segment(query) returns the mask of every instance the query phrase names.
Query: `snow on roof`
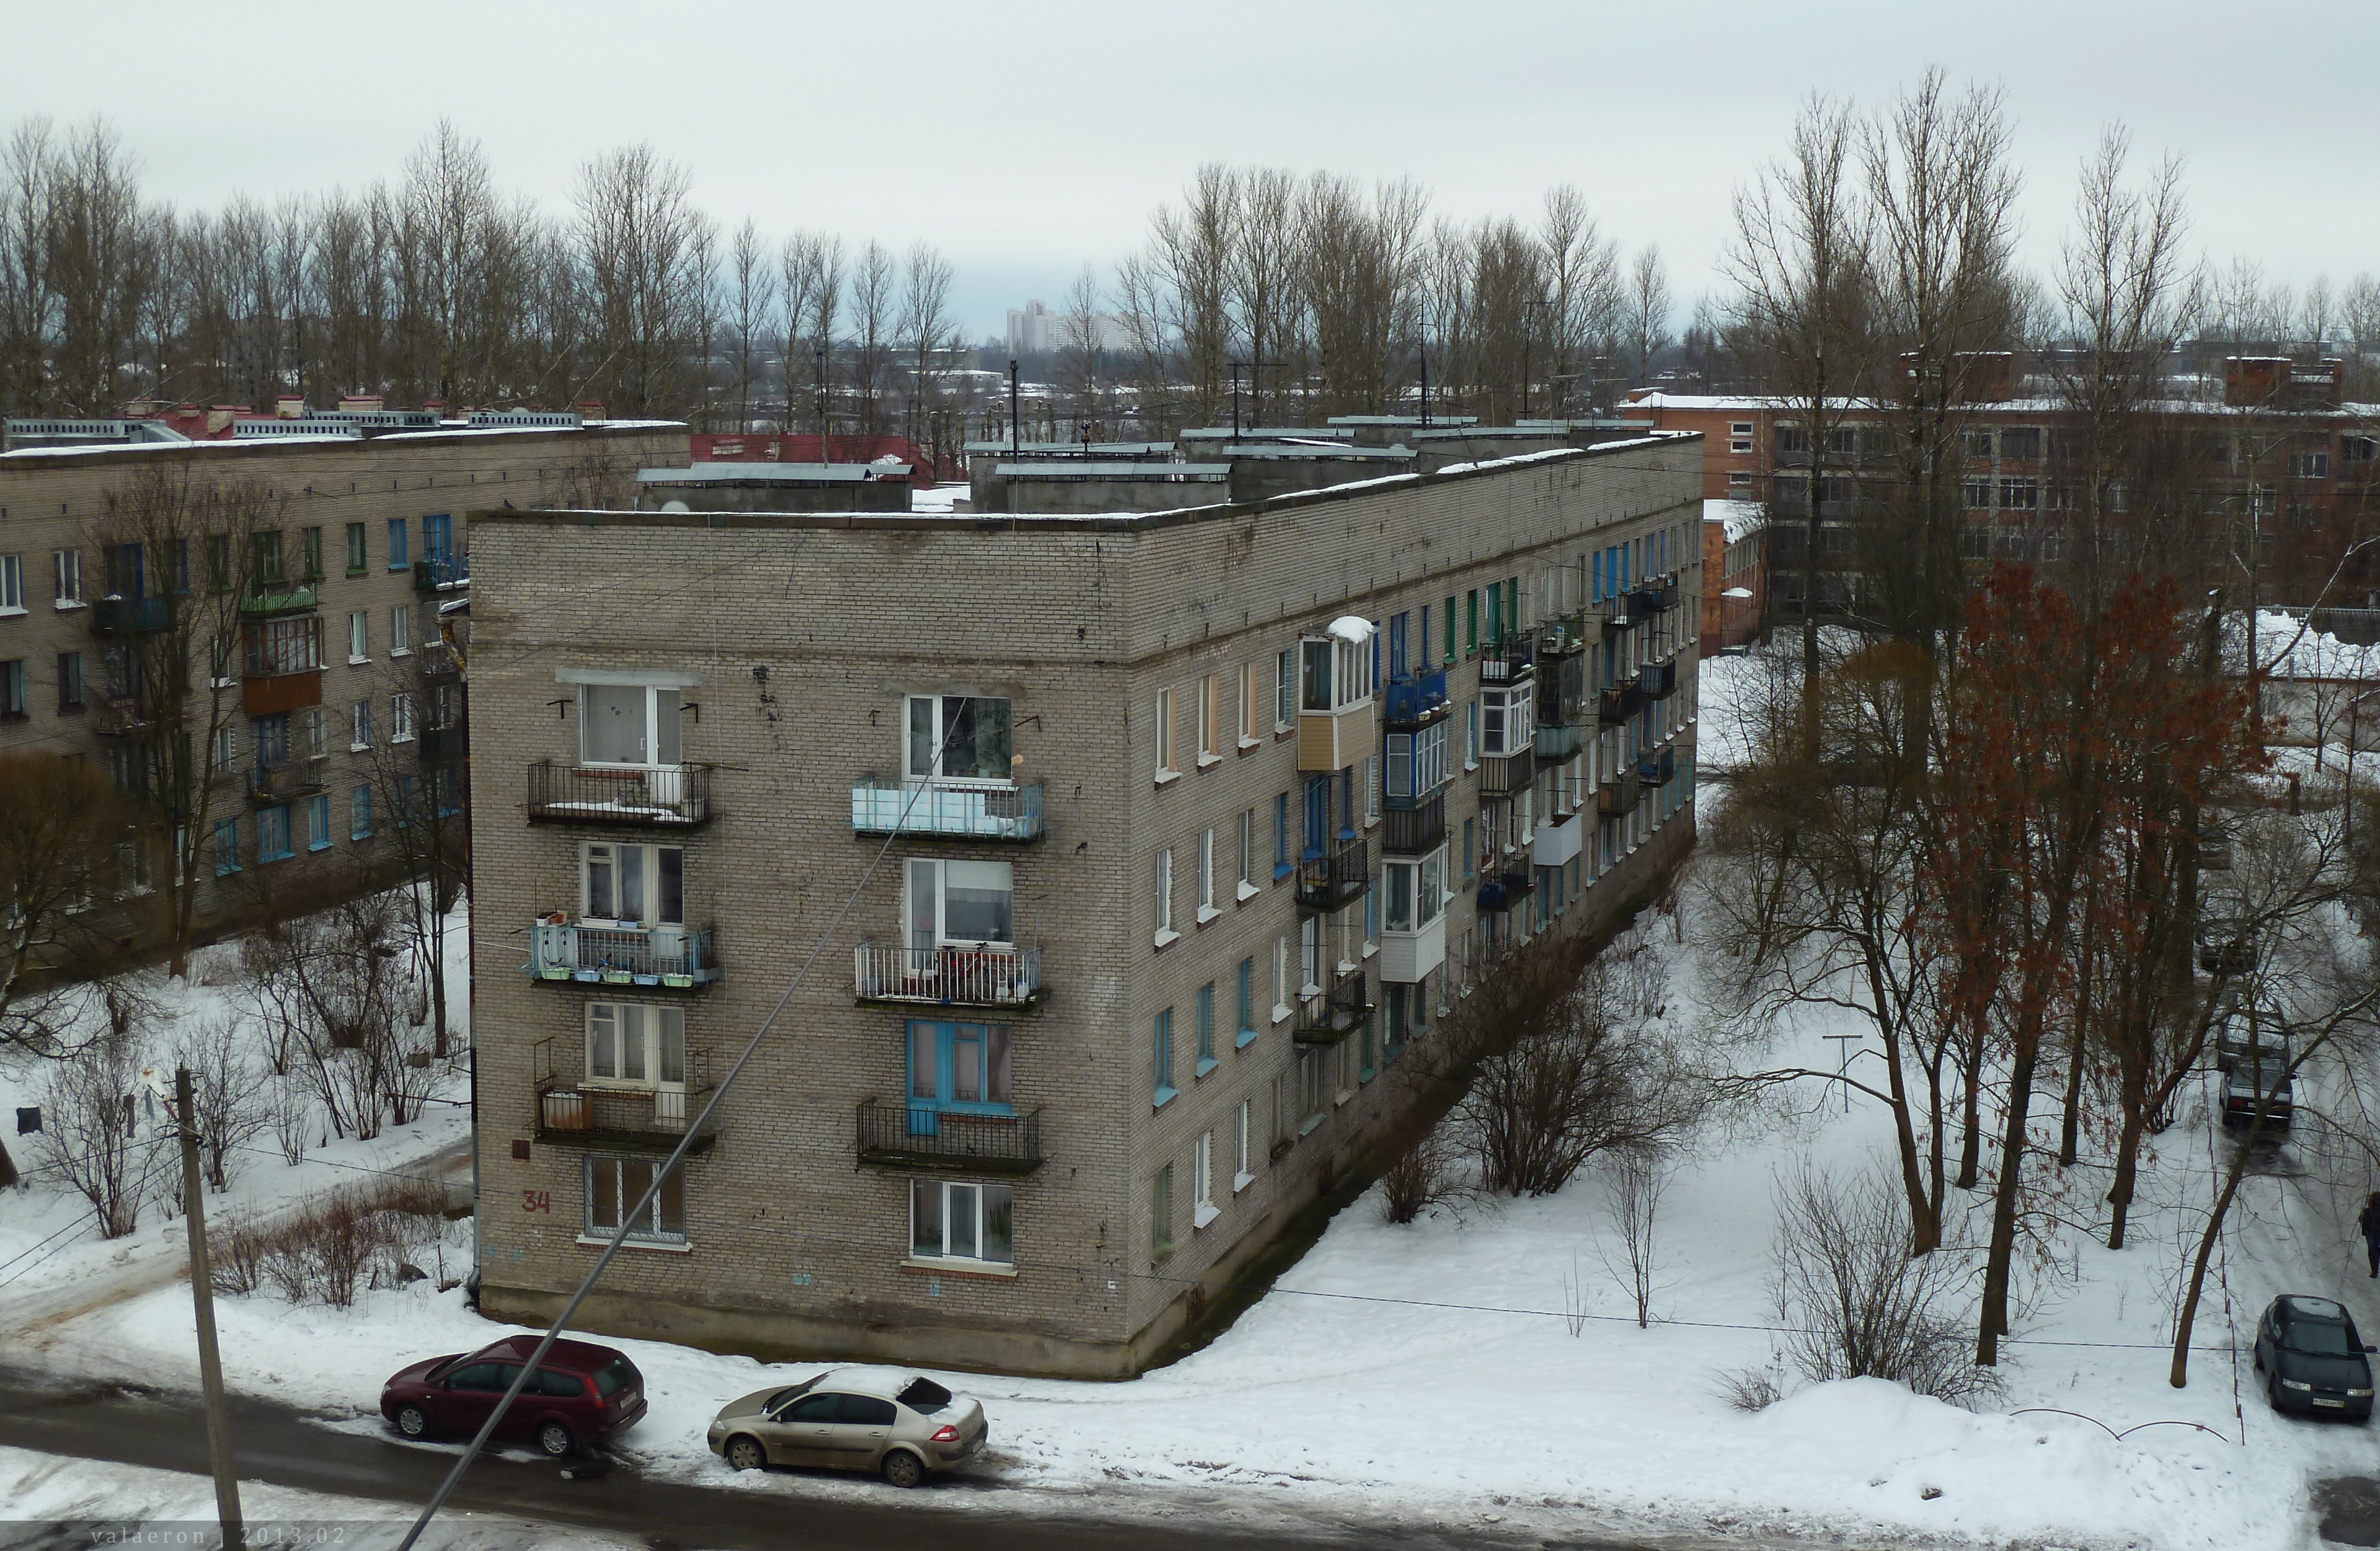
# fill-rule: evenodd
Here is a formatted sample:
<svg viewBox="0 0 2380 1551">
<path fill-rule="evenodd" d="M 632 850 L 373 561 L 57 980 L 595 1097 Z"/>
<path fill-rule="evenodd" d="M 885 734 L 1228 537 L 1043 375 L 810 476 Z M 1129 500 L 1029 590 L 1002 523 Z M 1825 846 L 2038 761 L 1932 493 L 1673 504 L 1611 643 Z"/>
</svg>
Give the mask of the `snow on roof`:
<svg viewBox="0 0 2380 1551">
<path fill-rule="evenodd" d="M 813 1382 L 813 1387 L 839 1393 L 855 1393 L 890 1400 L 895 1399 L 921 1376 L 917 1370 L 885 1365 L 856 1364 L 826 1369 Z"/>
<path fill-rule="evenodd" d="M 2380 646 L 2360 646 L 2342 641 L 2336 635 L 2313 629 L 2308 622 L 2277 610 L 2259 610 L 2255 622 L 2257 663 L 2264 673 L 2273 679 L 2371 683 L 2380 688 Z M 2236 673 L 2245 660 L 2246 636 L 2240 615 L 2227 615 L 2223 623 L 2227 664 Z"/>
<path fill-rule="evenodd" d="M 894 472 L 906 476 L 910 465 L 895 461 L 892 464 L 858 464 L 706 462 L 692 464 L 684 468 L 647 468 L 637 471 L 638 484 L 806 484 L 868 482 Z"/>
<path fill-rule="evenodd" d="M 1724 542 L 1731 544 L 1745 537 L 1763 530 L 1766 525 L 1766 510 L 1763 503 L 1729 499 L 1706 499 L 1703 503 L 1703 519 L 1705 523 L 1718 522 L 1724 526 Z"/>
</svg>

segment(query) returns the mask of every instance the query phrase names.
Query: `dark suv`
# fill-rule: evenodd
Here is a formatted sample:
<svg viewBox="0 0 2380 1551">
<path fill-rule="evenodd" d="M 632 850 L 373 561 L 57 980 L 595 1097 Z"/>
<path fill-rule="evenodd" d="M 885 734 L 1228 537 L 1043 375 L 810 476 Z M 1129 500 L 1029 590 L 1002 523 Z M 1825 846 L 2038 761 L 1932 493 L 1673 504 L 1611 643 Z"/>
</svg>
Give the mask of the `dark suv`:
<svg viewBox="0 0 2380 1551">
<path fill-rule="evenodd" d="M 2373 1412 L 2373 1379 L 2367 1355 L 2376 1349 L 2362 1344 L 2351 1319 L 2341 1305 L 2329 1300 L 2301 1295 L 2282 1295 L 2270 1303 L 2257 1326 L 2254 1367 L 2265 1376 L 2268 1401 L 2274 1411 L 2295 1410 L 2366 1421 Z"/>
<path fill-rule="evenodd" d="M 493 1437 L 532 1441 L 548 1456 L 566 1457 L 580 1446 L 604 1440 L 635 1424 L 647 1411 L 641 1374 L 625 1355 L 612 1348 L 558 1339 L 499 1424 Z M 517 1375 L 540 1338 L 516 1334 L 472 1353 L 440 1357 L 405 1368 L 385 1383 L 381 1403 L 382 1413 L 405 1437 L 422 1438 L 443 1434 L 474 1436 Z"/>
</svg>

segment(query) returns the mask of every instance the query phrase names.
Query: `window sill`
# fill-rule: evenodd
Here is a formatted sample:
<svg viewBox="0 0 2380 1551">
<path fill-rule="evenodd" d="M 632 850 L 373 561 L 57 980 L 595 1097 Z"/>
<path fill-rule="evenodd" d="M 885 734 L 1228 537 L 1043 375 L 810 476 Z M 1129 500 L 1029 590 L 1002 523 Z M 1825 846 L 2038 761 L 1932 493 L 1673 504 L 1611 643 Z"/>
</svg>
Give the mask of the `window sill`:
<svg viewBox="0 0 2380 1551">
<path fill-rule="evenodd" d="M 1466 759 L 1462 768 L 1465 774 L 1475 772 L 1479 769 L 1478 761 L 1471 759 Z"/>
<path fill-rule="evenodd" d="M 1244 1190 L 1255 1181 L 1255 1175 L 1245 1172 L 1235 1173 L 1232 1188 L 1235 1194 Z"/>
<path fill-rule="evenodd" d="M 1180 940 L 1181 934 L 1169 929 L 1159 929 L 1153 935 L 1153 945 L 1155 950 L 1160 951 Z"/>
<path fill-rule="evenodd" d="M 86 609 L 89 605 L 81 600 L 55 600 L 54 603 L 54 609 L 58 612 L 67 612 Z"/>
<path fill-rule="evenodd" d="M 1152 1105 L 1152 1109 L 1161 1109 L 1166 1103 L 1178 1097 L 1178 1090 L 1169 1085 L 1160 1084 L 1154 1090 Z"/>
<path fill-rule="evenodd" d="M 1234 1049 L 1244 1049 L 1258 1036 L 1259 1031 L 1251 1028 L 1239 1031 L 1235 1037 Z"/>
<path fill-rule="evenodd" d="M 1378 952 L 1379 945 L 1377 940 L 1366 944 L 1362 951 L 1362 957 L 1367 961 Z"/>
<path fill-rule="evenodd" d="M 392 560 L 387 565 L 386 570 L 391 573 L 400 573 L 411 570 L 410 563 L 403 560 Z"/>
<path fill-rule="evenodd" d="M 1276 1004 L 1272 1011 L 1271 1018 L 1273 1023 L 1278 1024 L 1287 1020 L 1293 1014 L 1291 1007 Z"/>
<path fill-rule="evenodd" d="M 400 745 L 412 743 L 416 740 L 412 734 L 405 734 L 393 737 L 392 743 Z"/>
<path fill-rule="evenodd" d="M 1357 1090 L 1354 1088 L 1339 1089 L 1333 1096 L 1334 1106 L 1342 1106 L 1349 1102 L 1356 1097 Z"/>
<path fill-rule="evenodd" d="M 1223 913 L 1218 908 L 1211 905 L 1202 905 L 1197 908 L 1196 915 L 1196 926 L 1203 927 L 1220 918 Z"/>
<path fill-rule="evenodd" d="M 0 618 L 26 616 L 29 612 L 26 608 L 19 606 L 0 606 Z"/>
<path fill-rule="evenodd" d="M 334 842 L 328 840 L 318 840 L 310 842 L 309 848 L 310 852 L 318 852 L 330 849 Z"/>
<path fill-rule="evenodd" d="M 1257 896 L 1261 891 L 1260 888 L 1243 879 L 1236 885 L 1234 892 L 1236 903 L 1243 905 Z"/>
<path fill-rule="evenodd" d="M 1322 995 L 1322 988 L 1318 985 L 1308 985 L 1300 988 L 1299 994 L 1300 1000 L 1310 1000 L 1318 998 Z"/>
<path fill-rule="evenodd" d="M 1211 1204 L 1202 1203 L 1194 1208 L 1193 1221 L 1194 1230 L 1201 1230 L 1211 1224 L 1221 1215 L 1220 1209 Z"/>
<path fill-rule="evenodd" d="M 1245 755 L 1255 751 L 1263 745 L 1263 739 L 1243 735 L 1236 740 L 1236 747 L 1239 754 Z"/>
<path fill-rule="evenodd" d="M 392 657 L 406 657 L 412 655 L 411 648 L 400 647 L 393 647 L 388 653 Z"/>
<path fill-rule="evenodd" d="M 1294 869 L 1287 864 L 1277 863 L 1273 872 L 1273 880 L 1277 884 L 1288 878 L 1293 873 Z"/>
<path fill-rule="evenodd" d="M 1198 755 L 1195 767 L 1201 771 L 1215 768 L 1223 761 L 1220 753 L 1208 752 Z"/>
<path fill-rule="evenodd" d="M 1277 722 L 1273 731 L 1273 737 L 1276 742 L 1292 736 L 1295 731 L 1293 725 Z"/>
<path fill-rule="evenodd" d="M 347 577 L 352 578 L 361 577 L 369 575 L 369 567 L 358 568 L 350 566 L 345 573 Z"/>
<path fill-rule="evenodd" d="M 1154 784 L 1160 787 L 1181 780 L 1182 772 L 1178 770 L 1160 769 L 1154 775 Z"/>
<path fill-rule="evenodd" d="M 1318 1113 L 1304 1120 L 1300 1124 L 1297 1134 L 1301 1139 L 1311 1133 L 1321 1124 L 1328 1115 L 1324 1113 Z"/>
<path fill-rule="evenodd" d="M 1216 1070 L 1220 1064 L 1219 1060 L 1212 1057 L 1200 1057 L 1196 1061 L 1194 1068 L 1194 1078 L 1202 1078 Z"/>
<path fill-rule="evenodd" d="M 348 749 L 349 754 L 358 754 L 370 752 L 371 747 L 370 744 L 351 743 Z"/>
<path fill-rule="evenodd" d="M 691 1244 L 684 1242 L 671 1242 L 630 1238 L 623 1241 L 622 1247 L 628 1250 L 639 1250 L 669 1254 L 690 1254 Z M 610 1236 L 600 1236 L 582 1233 L 575 1241 L 579 1245 L 605 1249 L 611 1242 Z"/>
<path fill-rule="evenodd" d="M 347 665 L 354 666 L 369 665 L 371 660 L 369 657 L 350 655 L 346 660 Z"/>
<path fill-rule="evenodd" d="M 900 1260 L 899 1265 L 903 1271 L 998 1280 L 1014 1280 L 1018 1274 L 1014 1266 L 988 1262 L 910 1256 Z"/>
</svg>

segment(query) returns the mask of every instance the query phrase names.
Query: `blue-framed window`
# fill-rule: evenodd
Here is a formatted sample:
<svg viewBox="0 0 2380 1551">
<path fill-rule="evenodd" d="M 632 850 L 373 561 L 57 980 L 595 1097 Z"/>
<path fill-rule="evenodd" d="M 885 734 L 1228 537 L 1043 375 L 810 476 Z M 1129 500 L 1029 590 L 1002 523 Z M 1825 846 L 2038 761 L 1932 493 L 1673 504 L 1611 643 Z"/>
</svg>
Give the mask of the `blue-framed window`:
<svg viewBox="0 0 2380 1551">
<path fill-rule="evenodd" d="M 407 569 L 409 563 L 406 518 L 393 518 L 387 520 L 388 551 L 389 554 L 388 566 L 390 570 Z"/>
<path fill-rule="evenodd" d="M 438 561 L 451 558 L 451 515 L 426 515 L 422 521 L 422 552 L 425 559 Z"/>
<path fill-rule="evenodd" d="M 1202 1077 L 1219 1064 L 1214 1052 L 1214 1012 L 1215 988 L 1212 981 L 1199 987 L 1196 999 L 1196 1074 Z"/>
<path fill-rule="evenodd" d="M 1408 671 L 1408 645 L 1409 613 L 1401 612 L 1390 618 L 1389 628 L 1389 673 L 1391 679 L 1402 678 Z"/>
<path fill-rule="evenodd" d="M 1010 1029 L 1003 1025 L 912 1019 L 906 1025 L 907 1100 L 911 1109 L 1005 1114 L 1012 1109 Z"/>
<path fill-rule="evenodd" d="M 1250 956 L 1241 960 L 1236 972 L 1236 1047 L 1244 1048 L 1257 1037 L 1254 995 L 1254 957 Z"/>
<path fill-rule="evenodd" d="M 1286 792 L 1277 794 L 1275 808 L 1275 825 L 1276 852 L 1273 873 L 1275 882 L 1287 878 L 1293 870 L 1290 860 L 1290 837 L 1289 795 Z"/>
<path fill-rule="evenodd" d="M 309 850 L 318 851 L 329 848 L 334 842 L 331 829 L 329 794 L 322 794 L 308 799 L 308 818 Z"/>
<path fill-rule="evenodd" d="M 1367 886 L 1364 898 L 1364 940 L 1366 945 L 1376 942 L 1379 935 L 1379 896 L 1378 885 Z"/>
<path fill-rule="evenodd" d="M 258 860 L 261 863 L 275 862 L 290 858 L 294 854 L 291 842 L 291 812 L 285 804 L 261 809 L 256 816 L 258 833 Z"/>
<path fill-rule="evenodd" d="M 213 844 L 216 875 L 220 877 L 239 871 L 238 821 L 236 817 L 218 821 L 214 827 Z"/>
<path fill-rule="evenodd" d="M 1426 602 L 1420 606 L 1417 664 L 1426 671 L 1435 660 L 1431 651 L 1431 629 L 1432 605 Z"/>
<path fill-rule="evenodd" d="M 350 839 L 356 841 L 367 840 L 372 836 L 372 797 L 370 786 L 358 784 L 351 788 L 351 803 Z"/>
<path fill-rule="evenodd" d="M 1321 774 L 1307 778 L 1304 799 L 1304 838 L 1303 855 L 1309 859 L 1322 856 L 1329 835 L 1329 798 L 1330 778 Z"/>
<path fill-rule="evenodd" d="M 1172 1009 L 1169 1008 L 1156 1013 L 1153 1027 L 1153 1105 L 1160 1107 L 1178 1094 L 1172 1084 Z"/>
<path fill-rule="evenodd" d="M 410 773 L 399 776 L 395 820 L 399 829 L 408 827 L 416 808 L 417 778 Z"/>
</svg>

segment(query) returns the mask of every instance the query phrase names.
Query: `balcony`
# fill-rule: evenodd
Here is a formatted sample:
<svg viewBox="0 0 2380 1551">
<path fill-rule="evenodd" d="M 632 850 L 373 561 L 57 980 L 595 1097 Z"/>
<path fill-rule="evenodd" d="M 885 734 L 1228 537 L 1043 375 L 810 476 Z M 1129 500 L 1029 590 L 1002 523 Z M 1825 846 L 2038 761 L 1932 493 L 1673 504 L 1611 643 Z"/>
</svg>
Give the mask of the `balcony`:
<svg viewBox="0 0 2380 1551">
<path fill-rule="evenodd" d="M 416 592 L 425 594 L 468 586 L 469 574 L 468 555 L 431 556 L 416 562 L 413 568 Z"/>
<path fill-rule="evenodd" d="M 965 945 L 949 944 L 929 948 L 881 947 L 863 941 L 855 947 L 855 996 L 859 1001 L 910 1005 L 1021 1010 L 1038 1006 L 1043 996 L 1040 948 L 996 944 Z"/>
<path fill-rule="evenodd" d="M 1673 659 L 1657 663 L 1649 663 L 1640 668 L 1637 682 L 1641 696 L 1647 701 L 1658 700 L 1675 693 L 1677 686 L 1676 662 Z"/>
<path fill-rule="evenodd" d="M 665 767 L 581 767 L 540 760 L 529 765 L 528 822 L 689 829 L 702 825 L 711 817 L 710 766 L 692 764 Z"/>
<path fill-rule="evenodd" d="M 96 700 L 91 703 L 91 721 L 94 733 L 105 737 L 135 736 L 146 731 L 150 724 L 149 711 L 140 697 L 118 697 Z"/>
<path fill-rule="evenodd" d="M 468 719 L 458 718 L 453 724 L 444 727 L 421 729 L 418 733 L 419 757 L 423 764 L 433 764 L 463 757 L 468 753 Z"/>
<path fill-rule="evenodd" d="M 419 673 L 424 680 L 442 680 L 459 677 L 459 666 L 453 652 L 441 641 L 424 646 L 417 659 Z"/>
<path fill-rule="evenodd" d="M 1297 728 L 1298 770 L 1311 774 L 1330 773 L 1361 762 L 1378 751 L 1372 700 L 1368 699 L 1331 711 L 1300 710 Z"/>
<path fill-rule="evenodd" d="M 242 710 L 248 717 L 258 718 L 322 705 L 323 673 L 319 669 L 242 678 Z"/>
<path fill-rule="evenodd" d="M 1660 785 L 1670 780 L 1676 774 L 1676 750 L 1674 745 L 1666 745 L 1657 751 L 1649 751 L 1641 755 L 1636 765 L 1636 775 L 1641 782 L 1647 785 Z"/>
<path fill-rule="evenodd" d="M 1532 747 L 1509 754 L 1482 756 L 1479 771 L 1479 791 L 1483 796 L 1512 796 L 1529 790 L 1536 773 L 1536 753 Z"/>
<path fill-rule="evenodd" d="M 713 1087 L 689 1059 L 683 1084 L 653 1088 L 606 1086 L 553 1070 L 553 1039 L 549 1037 L 535 1045 L 536 1140 L 544 1144 L 617 1151 L 665 1153 L 674 1149 L 709 1102 Z M 707 1150 L 716 1140 L 716 1121 L 697 1133 L 688 1153 Z"/>
<path fill-rule="evenodd" d="M 1573 813 L 1541 821 L 1535 830 L 1532 844 L 1532 859 L 1536 866 L 1563 866 L 1583 854 L 1584 821 Z"/>
<path fill-rule="evenodd" d="M 1484 685 L 1517 685 L 1530 679 L 1534 669 L 1534 645 L 1525 638 L 1513 638 L 1485 648 L 1479 659 L 1480 683 Z"/>
<path fill-rule="evenodd" d="M 1384 691 L 1383 721 L 1390 730 L 1410 731 L 1439 721 L 1451 715 L 1453 708 L 1447 692 L 1447 674 L 1441 671 L 1411 674 L 1390 681 Z"/>
<path fill-rule="evenodd" d="M 1607 726 L 1624 725 L 1642 709 L 1645 702 L 1641 680 L 1634 680 L 1623 685 L 1606 688 L 1600 692 L 1598 712 L 1600 723 Z"/>
<path fill-rule="evenodd" d="M 243 616 L 253 619 L 310 612 L 318 607 L 316 589 L 310 585 L 299 585 L 274 579 L 256 583 L 241 600 L 240 610 Z"/>
<path fill-rule="evenodd" d="M 544 981 L 692 989 L 708 986 L 722 977 L 712 947 L 713 930 L 674 925 L 645 927 L 571 925 L 548 919 L 531 925 L 531 975 Z"/>
<path fill-rule="evenodd" d="M 1643 794 L 1640 777 L 1633 769 L 1618 775 L 1606 782 L 1597 791 L 1597 813 L 1606 818 L 1622 817 L 1633 811 Z"/>
<path fill-rule="evenodd" d="M 1521 865 L 1483 878 L 1476 897 L 1477 910 L 1482 914 L 1502 913 L 1517 907 L 1535 891 L 1535 870 L 1532 865 Z"/>
<path fill-rule="evenodd" d="M 940 781 L 887 782 L 872 774 L 862 777 L 852 788 L 852 826 L 856 834 L 896 834 L 1027 842 L 1043 838 L 1043 783 L 1037 782 L 1022 786 L 991 786 Z"/>
<path fill-rule="evenodd" d="M 1296 902 L 1301 908 L 1319 911 L 1335 910 L 1361 897 L 1368 884 L 1366 839 L 1359 834 L 1333 841 L 1321 854 L 1301 857 L 1296 875 Z"/>
<path fill-rule="evenodd" d="M 1386 808 L 1383 851 L 1390 854 L 1408 856 L 1427 854 L 1443 843 L 1446 832 L 1445 802 L 1442 792 L 1413 808 Z"/>
<path fill-rule="evenodd" d="M 253 806 L 275 806 L 317 794 L 323 789 L 325 761 L 316 758 L 286 757 L 279 760 L 252 767 L 247 772 L 247 798 Z"/>
<path fill-rule="evenodd" d="M 1382 930 L 1378 962 L 1379 976 L 1384 983 L 1415 984 L 1443 965 L 1446 956 L 1446 915 L 1443 910 L 1427 925 L 1410 931 Z"/>
<path fill-rule="evenodd" d="M 1676 606 L 1677 591 L 1674 582 L 1639 584 L 1629 595 L 1629 605 L 1632 614 L 1649 619 Z"/>
<path fill-rule="evenodd" d="M 1566 759 L 1579 753 L 1584 742 L 1583 725 L 1575 721 L 1566 721 L 1553 726 L 1541 722 L 1536 727 L 1534 750 L 1536 759 L 1543 762 L 1553 762 Z"/>
<path fill-rule="evenodd" d="M 1642 619 L 1632 613 L 1633 593 L 1621 592 L 1613 595 L 1596 608 L 1605 633 L 1622 631 L 1642 623 Z"/>
<path fill-rule="evenodd" d="M 1361 1028 L 1375 1010 L 1368 998 L 1366 976 L 1359 970 L 1340 977 L 1323 996 L 1300 1003 L 1293 1033 L 1294 1042 L 1306 1045 L 1335 1045 Z"/>
<path fill-rule="evenodd" d="M 950 1169 L 971 1173 L 1021 1175 L 1038 1168 L 1044 1160 L 1038 1110 L 1019 1115 L 957 1111 L 871 1098 L 859 1103 L 856 1112 L 856 1154 L 859 1163 L 906 1169 Z"/>
<path fill-rule="evenodd" d="M 152 633 L 166 629 L 170 623 L 170 600 L 164 596 L 136 599 L 111 596 L 95 600 L 91 606 L 91 628 L 98 634 L 130 634 Z"/>
</svg>

